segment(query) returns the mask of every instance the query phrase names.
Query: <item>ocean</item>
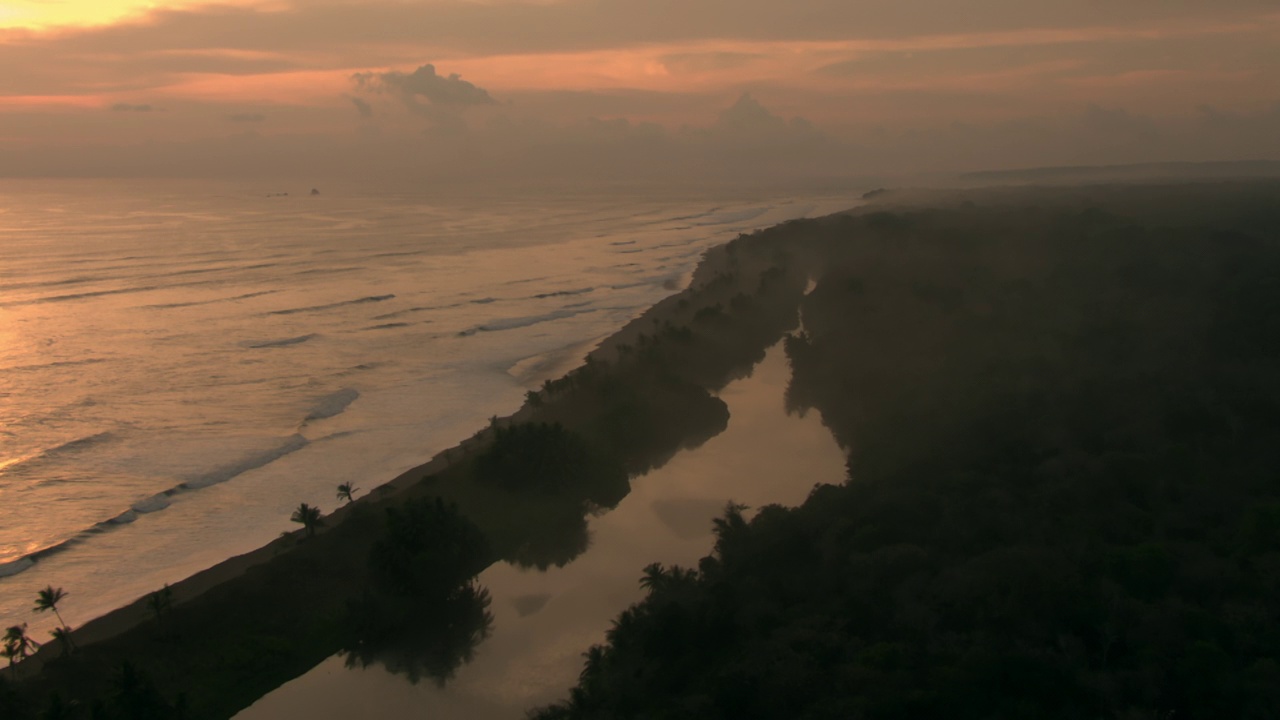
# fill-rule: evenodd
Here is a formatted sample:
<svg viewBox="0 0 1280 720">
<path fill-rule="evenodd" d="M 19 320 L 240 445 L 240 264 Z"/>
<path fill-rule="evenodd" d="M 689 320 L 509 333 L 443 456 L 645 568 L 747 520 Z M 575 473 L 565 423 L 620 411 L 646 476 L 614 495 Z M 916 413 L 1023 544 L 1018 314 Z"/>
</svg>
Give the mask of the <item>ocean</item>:
<svg viewBox="0 0 1280 720">
<path fill-rule="evenodd" d="M 746 232 L 797 217 L 824 215 L 854 205 L 856 195 L 802 196 L 779 194 L 728 198 L 605 192 L 484 197 L 342 190 L 311 195 L 306 187 L 48 181 L 0 184 L 0 624 L 30 623 L 34 637 L 44 637 L 56 622 L 31 611 L 37 590 L 51 584 L 70 593 L 58 608 L 72 627 L 293 529 L 288 515 L 301 501 L 332 510 L 337 484 L 350 481 L 365 492 L 463 439 L 494 416 L 515 411 L 527 390 L 575 366 L 590 347 L 658 300 L 683 287 L 704 249 Z"/>
</svg>

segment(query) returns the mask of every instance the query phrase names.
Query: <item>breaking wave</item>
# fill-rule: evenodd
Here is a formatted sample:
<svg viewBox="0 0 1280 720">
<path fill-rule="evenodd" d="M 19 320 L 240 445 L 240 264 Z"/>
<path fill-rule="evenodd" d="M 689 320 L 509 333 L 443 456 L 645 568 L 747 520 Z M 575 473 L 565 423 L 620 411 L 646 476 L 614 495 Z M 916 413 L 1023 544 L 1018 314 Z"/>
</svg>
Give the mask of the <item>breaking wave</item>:
<svg viewBox="0 0 1280 720">
<path fill-rule="evenodd" d="M 361 396 L 356 389 L 344 388 L 333 393 L 321 399 L 305 417 L 304 423 L 316 420 L 330 418 L 342 413 L 353 402 Z"/>
<path fill-rule="evenodd" d="M 265 466 L 278 459 L 299 450 L 308 444 L 309 440 L 300 434 L 294 434 L 274 448 L 251 454 L 237 461 L 187 479 L 177 486 L 175 490 L 188 490 L 199 489 L 222 483 L 252 470 Z"/>
<path fill-rule="evenodd" d="M 110 518 L 94 524 L 56 543 L 28 553 L 11 561 L 0 563 L 0 578 L 17 574 L 27 569 L 40 560 L 66 550 L 95 536 L 136 521 L 140 515 L 157 512 L 169 507 L 172 497 L 181 493 L 197 490 L 228 481 L 245 473 L 265 466 L 308 445 L 308 439 L 296 433 L 270 449 L 247 455 L 238 461 L 189 478 L 171 488 L 134 503 L 131 507 Z"/>
</svg>

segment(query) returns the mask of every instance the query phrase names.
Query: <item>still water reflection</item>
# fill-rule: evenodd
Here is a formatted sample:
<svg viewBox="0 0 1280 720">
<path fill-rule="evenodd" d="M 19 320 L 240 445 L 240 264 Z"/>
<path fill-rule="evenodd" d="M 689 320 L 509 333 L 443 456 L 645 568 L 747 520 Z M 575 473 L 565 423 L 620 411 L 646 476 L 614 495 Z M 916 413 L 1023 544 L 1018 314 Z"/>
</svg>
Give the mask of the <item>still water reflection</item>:
<svg viewBox="0 0 1280 720">
<path fill-rule="evenodd" d="M 341 657 L 331 658 L 308 673 L 278 689 L 238 715 L 236 720 L 271 720 L 300 717 L 312 720 L 348 720 L 353 717 L 520 719 L 529 707 L 558 700 L 577 679 L 584 649 L 601 641 L 613 617 L 643 595 L 637 581 L 648 563 L 693 565 L 712 548 L 711 523 L 729 499 L 753 507 L 771 503 L 794 505 L 803 501 L 815 482 L 839 483 L 844 477 L 844 455 L 814 412 L 803 418 L 785 414 L 783 397 L 790 370 L 780 343 L 771 349 L 750 377 L 728 385 L 720 395 L 732 413 L 727 430 L 695 450 L 680 453 L 665 466 L 632 481 L 632 492 L 611 512 L 590 520 L 591 548 L 566 567 L 545 571 L 525 570 L 503 563 L 492 566 L 479 577 L 492 596 L 493 634 L 444 688 L 428 682 L 413 685 L 379 668 L 347 670 Z"/>
</svg>

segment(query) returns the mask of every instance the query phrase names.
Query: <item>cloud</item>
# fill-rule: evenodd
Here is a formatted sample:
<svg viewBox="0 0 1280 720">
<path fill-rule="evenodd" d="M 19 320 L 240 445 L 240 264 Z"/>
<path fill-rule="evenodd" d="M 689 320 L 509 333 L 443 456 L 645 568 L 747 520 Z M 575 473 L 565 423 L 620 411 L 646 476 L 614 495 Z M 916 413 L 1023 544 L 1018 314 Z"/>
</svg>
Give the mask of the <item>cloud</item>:
<svg viewBox="0 0 1280 720">
<path fill-rule="evenodd" d="M 762 105 L 748 93 L 743 93 L 735 104 L 722 112 L 719 117 L 718 125 L 720 129 L 739 134 L 751 134 L 772 133 L 785 130 L 787 124 L 784 119 L 774 114 Z"/>
<path fill-rule="evenodd" d="M 703 52 L 680 52 L 667 54 L 661 57 L 662 63 L 670 69 L 681 72 L 697 73 L 738 68 L 748 65 L 753 62 L 768 57 L 761 53 L 730 51 L 707 51 Z"/>
<path fill-rule="evenodd" d="M 0 152 L 35 159 L 34 147 L 54 148 L 74 137 L 76 147 L 190 142 L 189 156 L 215 168 L 262 166 L 263 147 L 200 152 L 201 143 L 221 143 L 231 121 L 261 132 L 264 147 L 284 136 L 327 149 L 349 140 L 352 159 L 366 146 L 383 148 L 367 165 L 389 164 L 416 178 L 427 164 L 446 174 L 464 163 L 462 148 L 504 148 L 488 161 L 502 178 L 507 157 L 528 157 L 529 174 L 564 161 L 556 148 L 591 145 L 574 160 L 578 168 L 626 168 L 708 167 L 708 172 L 754 158 L 800 173 L 856 162 L 831 150 L 831 143 L 861 144 L 863 157 L 890 166 L 980 167 L 1004 163 L 1064 162 L 1064 158 L 1229 157 L 1276 152 L 1275 113 L 1258 107 L 1275 99 L 1280 70 L 1280 17 L 1274 0 L 1147 0 L 1123 3 L 1070 0 L 793 0 L 425 0 L 288 0 L 270 3 L 236 1 L 149 12 L 113 25 L 28 31 L 0 29 L 0 67 L 19 67 L 0 88 Z M 168 112 L 165 123 L 137 122 L 139 116 L 103 116 L 107 112 Z M 882 144 L 867 128 L 896 128 Z M 82 161 L 69 153 L 66 168 Z"/>
<path fill-rule="evenodd" d="M 771 111 L 748 93 L 743 93 L 733 105 L 719 113 L 716 124 L 698 133 L 712 142 L 760 147 L 773 146 L 791 151 L 801 145 L 815 146 L 829 144 L 830 140 L 809 121 L 802 117 L 795 117 L 789 121 Z"/>
<path fill-rule="evenodd" d="M 434 65 L 426 63 L 410 74 L 398 71 L 357 73 L 351 77 L 359 88 L 379 92 L 386 92 L 398 97 L 411 107 L 419 107 L 424 100 L 431 105 L 461 107 L 496 104 L 494 100 L 486 90 L 464 80 L 457 74 L 446 76 L 438 75 Z"/>
</svg>

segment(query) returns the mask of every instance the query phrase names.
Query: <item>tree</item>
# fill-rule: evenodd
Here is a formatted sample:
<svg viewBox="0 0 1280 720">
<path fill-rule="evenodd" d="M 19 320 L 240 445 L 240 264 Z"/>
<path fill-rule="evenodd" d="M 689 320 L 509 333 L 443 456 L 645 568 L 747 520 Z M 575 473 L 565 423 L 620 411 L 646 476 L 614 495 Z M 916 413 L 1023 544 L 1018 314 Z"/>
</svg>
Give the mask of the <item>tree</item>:
<svg viewBox="0 0 1280 720">
<path fill-rule="evenodd" d="M 34 611 L 41 612 L 52 610 L 62 626 L 67 626 L 61 615 L 56 605 L 66 597 L 67 593 L 61 588 L 55 588 L 50 585 L 38 592 Z"/>
<path fill-rule="evenodd" d="M 661 564 L 654 562 L 644 568 L 644 573 L 640 581 L 640 586 L 644 589 L 652 592 L 661 588 L 667 579 L 667 573 Z"/>
<path fill-rule="evenodd" d="M 311 506 L 306 503 L 301 503 L 291 516 L 291 521 L 302 524 L 304 526 L 308 538 L 314 537 L 316 528 L 324 525 L 322 518 L 320 508 Z"/>
<path fill-rule="evenodd" d="M 162 619 L 163 615 L 168 612 L 172 605 L 172 591 L 167 582 L 161 590 L 149 594 L 147 604 L 155 615 L 158 622 Z"/>
<path fill-rule="evenodd" d="M 353 494 L 359 490 L 359 488 L 354 487 L 351 482 L 345 482 L 337 486 L 337 499 L 340 501 L 353 502 Z"/>
<path fill-rule="evenodd" d="M 599 644 L 596 644 L 591 646 L 587 652 L 582 653 L 585 662 L 579 677 L 580 683 L 584 685 L 592 684 L 593 680 L 599 677 L 602 672 L 605 659 L 605 647 Z"/>
<path fill-rule="evenodd" d="M 70 655 L 74 648 L 74 643 L 72 639 L 72 631 L 70 627 L 63 626 L 54 629 L 50 633 L 54 639 L 60 643 L 63 657 Z"/>
<path fill-rule="evenodd" d="M 32 651 L 39 648 L 40 644 L 26 635 L 27 623 L 10 627 L 6 630 L 2 655 L 8 659 L 11 672 L 17 672 L 14 668 L 15 661 L 25 660 L 30 655 Z"/>
</svg>

